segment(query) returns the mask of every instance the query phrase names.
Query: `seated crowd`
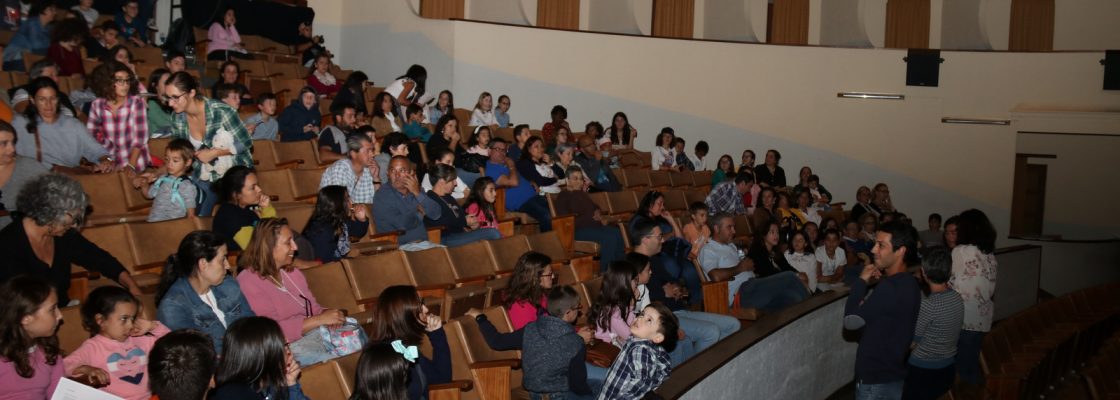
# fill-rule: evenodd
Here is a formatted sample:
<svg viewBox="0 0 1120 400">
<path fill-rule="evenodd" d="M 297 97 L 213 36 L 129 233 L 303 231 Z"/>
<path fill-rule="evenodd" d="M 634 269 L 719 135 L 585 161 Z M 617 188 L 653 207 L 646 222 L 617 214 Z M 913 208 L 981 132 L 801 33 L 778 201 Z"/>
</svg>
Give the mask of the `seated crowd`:
<svg viewBox="0 0 1120 400">
<path fill-rule="evenodd" d="M 375 302 L 373 326 L 367 331 L 344 311 L 320 306 L 302 270 L 362 255 L 351 246 L 372 233 L 395 232 L 399 251 L 459 246 L 503 238 L 501 216 L 520 216 L 520 231 L 551 232 L 554 215 L 575 215 L 573 239 L 597 243 L 601 282 L 588 310 L 582 310 L 574 288 L 558 284 L 552 260 L 543 253 L 525 252 L 496 302 L 506 307 L 514 331 L 501 334 L 480 310 L 468 311 L 494 350 L 522 350 L 523 387 L 538 398 L 638 398 L 658 387 L 673 368 L 741 329 L 735 316 L 703 312 L 702 282 L 727 282 L 729 308 L 776 313 L 815 294 L 852 286 L 853 298 L 878 280 L 891 283 L 848 310 L 866 338 L 909 344 L 919 335 L 910 376 L 930 376 L 914 383 L 903 373 L 868 371 L 857 362 L 857 373 L 869 386 L 906 381 L 906 390 L 944 394 L 945 369 L 955 367 L 964 381 L 979 382 L 979 340 L 991 325 L 995 265 L 988 218 L 974 209 L 941 223 L 941 215 L 929 216 L 929 230 L 918 233 L 894 206 L 886 183 L 858 189 L 850 213 L 836 200 L 807 165 L 799 171 L 798 183 L 790 187 L 777 150 L 767 150 L 762 164 L 746 149 L 737 168 L 729 154 L 713 163 L 704 201 L 674 212 L 666 208 L 664 192 L 643 192 L 633 215 L 611 215 L 592 199 L 591 193 L 623 191 L 618 174 L 624 157 L 644 154 L 633 148 L 637 131 L 621 111 L 612 116 L 608 128 L 594 120 L 573 133 L 565 108 L 553 106 L 548 120 L 538 132 L 526 124 L 511 124 L 510 96 L 481 93 L 467 121 L 458 120 L 453 94 L 445 89 L 433 100 L 427 93 L 425 68 L 415 64 L 366 103 L 367 89 L 373 85 L 360 70 L 346 77 L 333 76 L 331 58 L 308 24 L 300 24 L 307 85 L 278 113 L 278 95 L 248 92 L 236 60 L 249 57 L 236 30 L 234 10 L 224 12 L 209 30 L 210 60 L 221 60 L 220 75 L 207 95 L 179 52 L 172 51 L 142 86 L 126 47 L 149 45 L 137 0 L 127 0 L 115 21 L 90 35 L 89 0 L 66 20 L 49 0 L 36 5 L 4 54 L 4 70 L 23 70 L 23 50 L 35 54 L 62 46 L 31 67 L 29 84 L 12 90 L 7 118 L 0 112 L 0 381 L 16 398 L 49 398 L 61 377 L 79 379 L 122 398 L 305 398 L 299 380 L 301 368 L 361 350 L 353 398 L 425 398 L 426 386 L 451 381 L 451 358 L 442 320 L 426 308 L 416 286 L 391 286 Z M 82 236 L 90 199 L 73 176 L 86 174 L 121 173 L 151 204 L 148 222 L 212 217 L 211 227 L 183 237 L 176 252 L 169 255 L 156 290 L 154 320 L 144 319 L 139 298 L 145 293 L 119 259 Z M 269 193 L 261 186 L 253 149 L 265 142 L 311 142 L 322 170 L 313 212 L 300 231 L 280 217 Z M 665 126 L 658 135 L 648 169 L 671 172 L 708 171 L 708 143 L 697 140 L 690 155 L 675 129 Z M 91 336 L 75 352 L 63 355 L 58 347 L 59 308 L 81 304 L 81 323 Z M 89 88 L 63 93 L 59 75 L 84 74 L 65 53 L 84 41 L 89 54 L 105 58 L 89 75 Z M 72 264 L 113 280 L 82 298 L 70 299 Z M 933 293 L 921 301 L 915 284 L 892 276 L 918 264 L 917 254 L 929 254 L 919 272 Z M 917 328 L 887 333 L 888 307 L 909 307 L 902 322 Z M 598 343 L 616 347 L 613 364 L 592 363 L 588 353 Z M 341 349 L 331 338 L 342 330 L 359 331 L 360 348 Z M 152 138 L 168 138 L 163 154 L 151 154 Z M 960 313 L 955 329 L 930 322 Z M 324 126 L 319 102 L 328 101 L 332 124 Z M 432 345 L 431 359 L 415 352 L 425 338 Z M 571 327 L 586 311 L 587 326 Z M 882 305 L 888 295 L 909 299 Z M 934 346 L 921 333 L 940 335 Z M 119 363 L 138 354 L 142 362 Z M 236 270 L 226 256 L 237 253 Z M 252 109 L 243 121 L 239 110 Z"/>
</svg>

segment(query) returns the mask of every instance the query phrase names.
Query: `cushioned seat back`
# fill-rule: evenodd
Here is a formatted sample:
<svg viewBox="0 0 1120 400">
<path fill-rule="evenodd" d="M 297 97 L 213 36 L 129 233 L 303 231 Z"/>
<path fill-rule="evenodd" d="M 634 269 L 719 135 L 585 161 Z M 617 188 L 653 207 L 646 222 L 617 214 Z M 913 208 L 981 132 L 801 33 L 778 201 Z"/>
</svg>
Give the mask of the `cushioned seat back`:
<svg viewBox="0 0 1120 400">
<path fill-rule="evenodd" d="M 85 238 L 102 249 L 108 252 L 131 273 L 136 273 L 134 266 L 138 264 L 133 252 L 129 237 L 129 231 L 126 224 L 114 224 L 83 228 L 81 232 Z"/>
<path fill-rule="evenodd" d="M 492 259 L 486 242 L 482 241 L 478 241 L 469 244 L 447 249 L 452 265 L 457 275 L 461 278 L 470 278 L 494 274 L 497 269 L 493 259 Z"/>
<path fill-rule="evenodd" d="M 537 252 L 544 254 L 551 258 L 554 264 L 566 262 L 570 257 L 561 242 L 555 231 L 551 231 L 527 236 L 527 238 L 531 250 Z"/>
<path fill-rule="evenodd" d="M 511 237 L 486 242 L 488 245 L 493 258 L 496 262 L 497 272 L 506 272 L 513 271 L 516 265 L 517 261 L 522 255 L 530 250 L 529 244 L 525 236 L 521 235 L 516 235 Z"/>
<path fill-rule="evenodd" d="M 308 268 L 302 270 L 311 291 L 319 304 L 326 308 L 335 309 L 344 309 L 353 314 L 361 310 L 357 302 L 349 280 L 343 267 L 340 262 L 332 262 Z"/>
<path fill-rule="evenodd" d="M 446 247 L 437 247 L 421 251 L 410 251 L 404 252 L 408 265 L 410 271 L 416 284 L 421 286 L 437 284 L 454 284 L 456 279 Z"/>
<path fill-rule="evenodd" d="M 286 218 L 290 227 L 294 233 L 302 233 L 306 227 L 308 221 L 314 211 L 315 206 L 311 204 L 291 204 L 276 208 L 277 217 Z M 302 249 L 297 250 L 302 252 Z M 316 256 L 321 258 L 318 254 Z"/>
<path fill-rule="evenodd" d="M 264 195 L 276 196 L 275 200 L 281 202 L 294 202 L 296 197 L 294 190 L 294 185 L 292 182 L 291 171 L 288 169 L 277 169 L 275 170 L 259 170 L 255 172 L 257 177 L 259 186 Z"/>
<path fill-rule="evenodd" d="M 685 196 L 684 191 L 678 190 L 670 190 L 664 192 L 664 205 L 667 210 L 674 211 L 687 212 L 690 204 Z"/>
<path fill-rule="evenodd" d="M 446 291 L 444 297 L 440 314 L 444 320 L 458 317 L 463 315 L 469 310 L 473 308 L 478 309 L 482 309 L 489 305 L 491 288 L 483 286 L 462 286 L 464 287 L 450 289 Z"/>
<path fill-rule="evenodd" d="M 177 219 L 157 222 L 142 222 L 126 224 L 129 234 L 130 243 L 137 265 L 158 264 L 161 268 L 170 255 L 176 253 L 182 239 L 190 233 L 196 230 L 195 222 L 188 218 Z"/>
<path fill-rule="evenodd" d="M 401 251 L 392 251 L 372 255 L 346 259 L 342 261 L 344 268 L 355 296 L 359 301 L 371 299 L 376 299 L 385 288 L 396 285 L 415 285 L 408 270 L 407 264 Z"/>
<path fill-rule="evenodd" d="M 59 327 L 57 333 L 62 354 L 66 355 L 76 350 L 86 339 L 90 338 L 89 332 L 83 328 L 80 311 L 80 304 L 75 306 L 60 308 L 63 317 L 63 321 Z"/>
<path fill-rule="evenodd" d="M 300 383 L 304 394 L 313 399 L 346 399 L 350 395 L 346 391 L 346 385 L 341 381 L 336 364 L 331 360 L 302 368 Z"/>
<path fill-rule="evenodd" d="M 609 208 L 610 213 L 633 213 L 637 211 L 639 203 L 634 191 L 625 190 L 618 192 L 611 192 L 607 193 Z"/>
</svg>

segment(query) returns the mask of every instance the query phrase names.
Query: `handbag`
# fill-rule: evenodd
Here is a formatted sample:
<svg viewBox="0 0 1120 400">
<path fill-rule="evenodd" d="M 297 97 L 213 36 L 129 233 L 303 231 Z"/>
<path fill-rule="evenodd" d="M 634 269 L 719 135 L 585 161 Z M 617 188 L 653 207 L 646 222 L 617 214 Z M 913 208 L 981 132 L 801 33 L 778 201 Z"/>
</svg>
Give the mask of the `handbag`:
<svg viewBox="0 0 1120 400">
<path fill-rule="evenodd" d="M 587 346 L 586 355 L 586 361 L 596 366 L 609 369 L 622 350 L 610 343 L 595 339 Z"/>
<path fill-rule="evenodd" d="M 330 353 L 337 357 L 345 356 L 360 351 L 369 339 L 356 319 L 347 317 L 342 325 L 337 327 L 331 328 L 325 325 L 319 327 L 319 332 L 324 344 Z"/>
<path fill-rule="evenodd" d="M 472 173 L 481 173 L 482 168 L 484 168 L 488 159 L 484 156 L 472 153 L 464 153 L 466 154 L 457 155 L 455 163 L 457 167 Z"/>
</svg>

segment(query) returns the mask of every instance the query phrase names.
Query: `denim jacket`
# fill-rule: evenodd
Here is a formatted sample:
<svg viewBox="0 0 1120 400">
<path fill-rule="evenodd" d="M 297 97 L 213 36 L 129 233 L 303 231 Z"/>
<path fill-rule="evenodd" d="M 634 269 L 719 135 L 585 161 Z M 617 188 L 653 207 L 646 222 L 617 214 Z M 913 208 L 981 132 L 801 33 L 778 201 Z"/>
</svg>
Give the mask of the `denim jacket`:
<svg viewBox="0 0 1120 400">
<path fill-rule="evenodd" d="M 188 328 L 199 330 L 209 335 L 213 341 L 217 352 L 221 352 L 225 327 L 212 310 L 193 289 L 187 279 L 178 279 L 163 297 L 158 307 L 157 319 L 171 330 Z M 241 318 L 256 316 L 243 295 L 237 280 L 227 276 L 222 283 L 212 288 L 218 307 L 224 314 L 226 326 Z"/>
</svg>

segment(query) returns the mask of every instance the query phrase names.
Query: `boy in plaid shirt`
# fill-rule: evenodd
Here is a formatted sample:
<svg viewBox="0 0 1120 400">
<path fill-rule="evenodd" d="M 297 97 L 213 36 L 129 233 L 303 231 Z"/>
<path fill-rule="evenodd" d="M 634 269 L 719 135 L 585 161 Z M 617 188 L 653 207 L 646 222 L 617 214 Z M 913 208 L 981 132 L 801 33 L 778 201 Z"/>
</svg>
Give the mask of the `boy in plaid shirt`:
<svg viewBox="0 0 1120 400">
<path fill-rule="evenodd" d="M 670 373 L 670 363 L 669 352 L 675 349 L 678 338 L 679 323 L 675 315 L 666 306 L 655 303 L 647 306 L 630 325 L 631 337 L 609 369 L 604 385 L 598 396 L 598 400 L 615 399 L 641 399 L 644 395 L 660 386 Z"/>
</svg>

